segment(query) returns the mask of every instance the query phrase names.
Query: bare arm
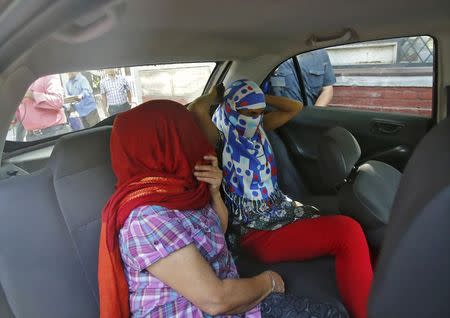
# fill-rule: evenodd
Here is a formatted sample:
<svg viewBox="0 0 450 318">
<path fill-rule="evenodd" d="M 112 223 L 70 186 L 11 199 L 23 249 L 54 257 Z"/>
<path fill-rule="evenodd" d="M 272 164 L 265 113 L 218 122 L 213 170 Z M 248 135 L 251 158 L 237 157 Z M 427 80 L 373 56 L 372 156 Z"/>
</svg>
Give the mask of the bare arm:
<svg viewBox="0 0 450 318">
<path fill-rule="evenodd" d="M 212 202 L 212 206 L 218 215 L 221 221 L 221 226 L 224 234 L 227 230 L 228 222 L 228 210 L 224 203 L 224 202 L 221 196 L 220 192 L 218 192 L 211 196 Z"/>
<path fill-rule="evenodd" d="M 219 137 L 218 129 L 217 128 L 212 121 L 209 114 L 210 106 L 216 104 L 217 95 L 215 89 L 211 93 L 199 97 L 187 106 L 187 109 L 192 112 L 193 112 L 200 126 L 206 135 L 209 141 L 212 145 L 216 145 Z"/>
<path fill-rule="evenodd" d="M 130 89 L 129 91 L 128 89 L 127 94 L 128 101 L 131 105 L 132 101 L 132 97 Z"/>
<path fill-rule="evenodd" d="M 109 117 L 107 99 L 106 92 L 107 94 L 104 83 L 104 79 L 103 78 L 100 82 L 100 92 L 102 99 L 102 101 L 101 102 L 103 111 L 106 117 Z"/>
<path fill-rule="evenodd" d="M 334 86 L 330 85 L 322 88 L 321 94 L 319 96 L 315 104 L 315 106 L 321 106 L 323 107 L 328 105 L 331 101 L 333 97 L 333 87 Z"/>
<path fill-rule="evenodd" d="M 281 126 L 297 115 L 303 108 L 303 104 L 299 101 L 279 96 L 265 95 L 266 103 L 276 108 L 278 111 L 271 112 L 264 115 L 264 130 L 272 130 L 277 128 Z"/>
<path fill-rule="evenodd" d="M 220 187 L 222 180 L 223 173 L 218 167 L 218 161 L 217 157 L 213 156 L 205 156 L 204 159 L 211 161 L 211 165 L 196 165 L 195 169 L 194 174 L 199 181 L 208 183 L 211 195 L 211 201 L 213 209 L 215 210 L 221 222 L 221 226 L 224 234 L 226 232 L 228 224 L 228 211 L 222 199 L 220 192 Z"/>
<path fill-rule="evenodd" d="M 130 85 L 128 81 L 125 77 L 120 76 L 120 80 L 122 81 L 124 87 L 127 92 L 127 96 L 128 102 L 129 103 L 131 104 L 132 100 L 131 89 Z"/>
<path fill-rule="evenodd" d="M 203 311 L 211 315 L 241 313 L 250 310 L 270 294 L 272 287 L 272 277 L 275 279 L 277 291 L 284 292 L 284 285 L 280 276 L 273 272 L 265 272 L 255 277 L 244 279 L 230 279 L 220 280 L 213 271 L 211 267 L 196 249 L 194 245 L 191 244 L 183 248 L 158 261 L 147 268 L 150 273 L 169 286 L 178 292 Z"/>
<path fill-rule="evenodd" d="M 102 95 L 101 93 L 102 99 L 102 105 L 104 113 L 107 117 L 109 116 L 107 108 L 107 100 L 106 95 L 104 92 Z"/>
</svg>

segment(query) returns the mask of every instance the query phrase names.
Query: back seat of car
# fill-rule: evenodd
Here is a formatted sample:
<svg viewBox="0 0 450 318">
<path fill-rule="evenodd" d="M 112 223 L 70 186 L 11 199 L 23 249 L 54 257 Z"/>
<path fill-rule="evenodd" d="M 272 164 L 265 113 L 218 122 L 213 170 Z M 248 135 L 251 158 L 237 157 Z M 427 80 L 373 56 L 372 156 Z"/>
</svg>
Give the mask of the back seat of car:
<svg viewBox="0 0 450 318">
<path fill-rule="evenodd" d="M 113 191 L 115 179 L 110 167 L 109 144 L 110 128 L 99 128 L 62 137 L 55 147 L 46 168 L 33 175 L 14 178 L 0 183 L 0 219 L 0 281 L 13 317 L 98 317 L 97 257 L 101 210 Z"/>
<path fill-rule="evenodd" d="M 303 181 L 295 164 L 292 160 L 288 148 L 280 137 L 276 131 L 268 131 L 267 135 L 272 147 L 278 167 L 278 182 L 282 191 L 291 198 L 301 202 L 304 204 L 312 205 L 318 208 L 322 215 L 338 214 L 338 199 L 337 195 L 313 195 L 309 190 Z"/>
<path fill-rule="evenodd" d="M 98 242 L 99 236 L 101 211 L 114 189 L 115 178 L 111 169 L 109 147 L 110 127 L 101 127 L 65 136 L 58 141 L 45 169 L 29 176 L 18 177 L 0 182 L 0 217 L 2 221 L 0 225 L 0 315 L 7 318 L 38 317 L 99 317 L 97 277 Z M 307 262 L 278 264 L 269 267 L 279 270 L 285 278 L 288 290 L 296 294 L 341 305 L 335 281 L 333 258 L 323 258 Z M 243 276 L 255 274 L 268 267 L 241 256 L 238 260 L 238 267 Z"/>
</svg>

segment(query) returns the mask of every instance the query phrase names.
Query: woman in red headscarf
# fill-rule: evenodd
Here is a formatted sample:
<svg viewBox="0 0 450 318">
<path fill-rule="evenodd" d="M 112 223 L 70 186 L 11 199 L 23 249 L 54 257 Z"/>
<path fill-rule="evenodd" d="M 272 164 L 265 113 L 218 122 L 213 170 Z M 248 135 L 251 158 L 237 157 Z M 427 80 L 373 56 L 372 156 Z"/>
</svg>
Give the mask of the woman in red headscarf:
<svg viewBox="0 0 450 318">
<path fill-rule="evenodd" d="M 117 116 L 111 133 L 111 146 L 112 166 L 117 178 L 116 191 L 103 210 L 99 258 L 99 284 L 101 317 L 169 317 L 204 317 L 210 315 L 226 315 L 244 317 L 261 317 L 260 302 L 264 299 L 276 299 L 267 296 L 273 292 L 284 293 L 283 279 L 276 272 L 268 271 L 249 279 L 239 279 L 233 260 L 226 246 L 224 236 L 228 221 L 228 213 L 219 193 L 222 175 L 212 148 L 196 123 L 193 116 L 182 105 L 170 101 L 158 100 L 149 102 Z M 303 302 L 302 312 L 309 308 L 307 299 L 295 299 Z M 331 306 L 325 305 L 328 313 L 339 312 Z M 261 307 L 271 309 L 270 300 Z M 281 303 L 287 299 L 277 294 Z"/>
</svg>

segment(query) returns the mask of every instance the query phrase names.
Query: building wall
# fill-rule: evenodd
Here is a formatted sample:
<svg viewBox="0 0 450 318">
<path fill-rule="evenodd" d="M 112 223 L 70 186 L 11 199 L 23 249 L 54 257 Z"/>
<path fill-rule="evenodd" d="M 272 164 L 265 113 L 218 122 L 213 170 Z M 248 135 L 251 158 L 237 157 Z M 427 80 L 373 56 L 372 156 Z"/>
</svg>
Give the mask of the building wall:
<svg viewBox="0 0 450 318">
<path fill-rule="evenodd" d="M 335 86 L 333 99 L 329 106 L 341 107 L 373 111 L 394 112 L 425 116 L 431 116 L 432 110 L 432 87 L 386 87 L 378 86 L 374 87 L 368 86 L 364 87 L 342 86 Z"/>
</svg>

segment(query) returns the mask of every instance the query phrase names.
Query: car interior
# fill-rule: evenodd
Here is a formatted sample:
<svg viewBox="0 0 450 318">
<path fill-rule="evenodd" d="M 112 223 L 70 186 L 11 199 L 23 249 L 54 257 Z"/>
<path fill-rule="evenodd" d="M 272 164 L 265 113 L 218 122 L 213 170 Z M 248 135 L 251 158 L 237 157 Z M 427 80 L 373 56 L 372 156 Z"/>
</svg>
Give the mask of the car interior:
<svg viewBox="0 0 450 318">
<path fill-rule="evenodd" d="M 205 93 L 219 83 L 228 84 L 239 78 L 249 78 L 264 87 L 282 63 L 308 52 L 327 47 L 337 80 L 332 105 L 325 107 L 309 105 L 283 127 L 267 133 L 277 160 L 280 187 L 291 199 L 318 207 L 322 215 L 344 214 L 360 222 L 370 246 L 375 275 L 368 308 L 368 317 L 450 317 L 450 118 L 450 4 L 447 0 L 349 1 L 229 1 L 218 3 L 202 0 L 183 2 L 172 0 L 76 0 L 0 1 L 0 227 L 0 318 L 48 317 L 99 317 L 97 276 L 98 248 L 102 209 L 114 190 L 115 177 L 111 167 L 109 140 L 114 116 L 106 116 L 93 127 L 35 141 L 11 139 L 12 123 L 19 105 L 30 84 L 42 76 L 115 67 L 129 69 L 132 74 L 152 74 L 148 65 L 190 65 L 194 63 L 214 63 L 204 82 L 194 83 L 190 77 L 184 87 L 195 84 Z M 289 292 L 344 307 L 336 283 L 333 257 L 323 257 L 309 261 L 263 264 L 242 253 L 236 253 L 239 275 L 248 277 L 269 268 L 278 271 L 284 278 Z M 429 54 L 418 63 L 409 59 L 393 62 L 406 42 L 419 58 L 427 49 Z M 397 98 L 407 111 L 386 110 L 384 95 Z M 172 98 L 143 88 L 141 96 Z M 186 104 L 193 100 L 192 94 L 181 102 Z M 345 59 L 360 59 L 352 66 Z M 178 99 L 177 88 L 170 90 Z M 373 56 L 363 53 L 368 47 Z M 409 97 L 414 107 L 405 102 Z"/>
</svg>

